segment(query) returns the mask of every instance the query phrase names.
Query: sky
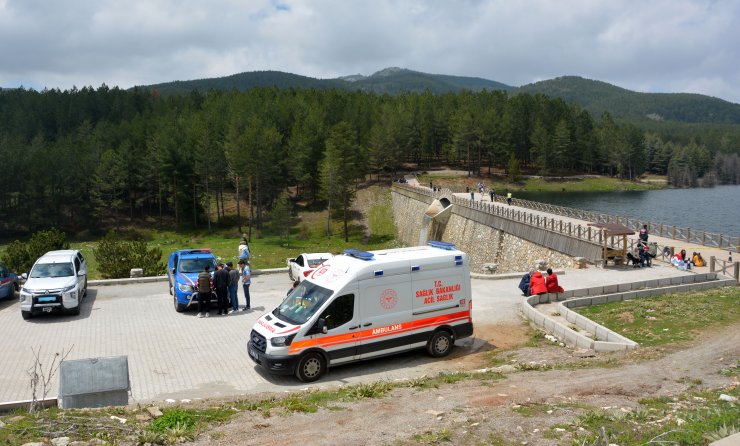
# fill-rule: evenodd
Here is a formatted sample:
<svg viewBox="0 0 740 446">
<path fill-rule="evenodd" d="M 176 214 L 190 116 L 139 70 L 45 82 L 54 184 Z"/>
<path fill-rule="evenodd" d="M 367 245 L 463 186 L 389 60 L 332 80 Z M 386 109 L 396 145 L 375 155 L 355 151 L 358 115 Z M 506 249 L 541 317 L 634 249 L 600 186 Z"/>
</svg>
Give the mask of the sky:
<svg viewBox="0 0 740 446">
<path fill-rule="evenodd" d="M 740 104 L 740 0 L 429 0 L 21 0 L 0 0 L 0 87 L 59 88 L 108 85 L 122 88 L 163 82 L 225 76 L 246 71 L 276 70 L 319 78 L 331 78 L 358 73 L 367 75 L 392 66 L 430 73 L 480 77 L 516 86 L 566 75 L 575 75 L 603 81 L 635 91 L 701 93 Z"/>
</svg>

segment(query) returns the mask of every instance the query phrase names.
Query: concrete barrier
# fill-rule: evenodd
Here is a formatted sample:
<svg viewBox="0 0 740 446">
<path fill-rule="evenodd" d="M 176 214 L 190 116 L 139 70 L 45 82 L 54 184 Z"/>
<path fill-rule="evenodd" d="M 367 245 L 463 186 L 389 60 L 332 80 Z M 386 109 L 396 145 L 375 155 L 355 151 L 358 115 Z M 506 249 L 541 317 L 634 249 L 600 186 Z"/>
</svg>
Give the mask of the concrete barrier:
<svg viewBox="0 0 740 446">
<path fill-rule="evenodd" d="M 562 340 L 568 346 L 579 348 L 587 348 L 599 352 L 608 352 L 632 349 L 638 347 L 637 343 L 571 310 L 573 308 L 654 296 L 671 293 L 708 289 L 736 285 L 734 279 L 710 273 L 705 275 L 697 275 L 685 281 L 680 280 L 678 284 L 670 284 L 657 288 L 648 287 L 657 283 L 665 283 L 664 279 L 622 284 L 616 288 L 624 291 L 608 294 L 589 295 L 591 292 L 613 290 L 613 286 L 598 287 L 571 291 L 572 298 L 558 302 L 559 296 L 552 294 L 530 296 L 522 304 L 522 313 L 531 321 L 545 331 L 553 334 Z M 558 311 L 565 320 L 580 330 L 591 334 L 592 338 L 568 327 L 534 308 L 538 303 L 557 302 Z"/>
</svg>

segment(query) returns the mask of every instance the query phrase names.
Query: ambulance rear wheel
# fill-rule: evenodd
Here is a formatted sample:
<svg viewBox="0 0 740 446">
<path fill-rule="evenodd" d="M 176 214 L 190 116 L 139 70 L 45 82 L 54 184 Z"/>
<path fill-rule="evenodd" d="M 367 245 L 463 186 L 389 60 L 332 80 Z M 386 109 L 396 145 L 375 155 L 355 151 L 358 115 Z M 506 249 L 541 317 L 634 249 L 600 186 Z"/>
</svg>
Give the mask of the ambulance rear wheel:
<svg viewBox="0 0 740 446">
<path fill-rule="evenodd" d="M 431 338 L 428 342 L 427 346 L 427 350 L 430 355 L 434 357 L 442 357 L 448 355 L 452 349 L 453 343 L 451 335 L 446 331 L 437 331 Z"/>
<path fill-rule="evenodd" d="M 322 355 L 318 353 L 313 352 L 305 354 L 299 361 L 296 371 L 297 378 L 304 382 L 312 382 L 318 380 L 324 373 L 326 369 L 326 363 Z"/>
</svg>

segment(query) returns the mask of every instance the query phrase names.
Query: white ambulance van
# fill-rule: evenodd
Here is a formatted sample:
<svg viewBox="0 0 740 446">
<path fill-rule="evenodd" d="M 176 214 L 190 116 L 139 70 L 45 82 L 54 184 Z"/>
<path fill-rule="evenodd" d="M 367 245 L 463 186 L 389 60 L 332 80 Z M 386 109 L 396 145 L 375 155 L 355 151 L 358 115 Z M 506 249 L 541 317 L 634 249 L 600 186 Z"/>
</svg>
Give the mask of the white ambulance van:
<svg viewBox="0 0 740 446">
<path fill-rule="evenodd" d="M 440 357 L 449 354 L 456 340 L 473 334 L 470 272 L 468 256 L 447 242 L 430 242 L 428 246 L 372 251 L 346 250 L 345 254 L 331 258 L 313 272 L 273 311 L 262 316 L 253 327 L 248 344 L 248 353 L 254 362 L 275 374 L 295 374 L 301 381 L 310 382 L 319 379 L 330 366 L 425 347 L 430 355 Z"/>
</svg>

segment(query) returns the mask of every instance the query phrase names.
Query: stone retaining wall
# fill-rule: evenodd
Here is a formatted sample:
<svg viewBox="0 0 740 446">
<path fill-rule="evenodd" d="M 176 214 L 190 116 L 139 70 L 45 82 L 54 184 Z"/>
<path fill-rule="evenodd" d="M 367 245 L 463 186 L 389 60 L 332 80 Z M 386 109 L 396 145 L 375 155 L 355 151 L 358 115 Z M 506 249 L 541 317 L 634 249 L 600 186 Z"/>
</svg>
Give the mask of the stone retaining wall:
<svg viewBox="0 0 740 446">
<path fill-rule="evenodd" d="M 497 273 L 520 272 L 529 270 L 537 260 L 545 260 L 551 268 L 568 268 L 573 266 L 573 256 L 581 254 L 584 243 L 559 234 L 551 234 L 546 230 L 531 227 L 521 223 L 506 221 L 500 217 L 487 214 L 478 210 L 453 205 L 453 212 L 444 230 L 442 240 L 453 243 L 470 257 L 471 272 L 482 272 L 481 267 L 485 264 L 497 264 Z M 435 198 L 403 189 L 399 189 L 392 192 L 392 205 L 397 237 L 400 243 L 406 246 L 414 246 L 419 244 L 421 231 L 429 229 L 424 222 L 424 213 Z M 557 244 L 562 249 L 574 251 L 569 254 L 535 243 L 511 232 L 526 233 L 539 240 L 548 240 Z M 506 226 L 509 230 L 498 228 Z"/>
</svg>

